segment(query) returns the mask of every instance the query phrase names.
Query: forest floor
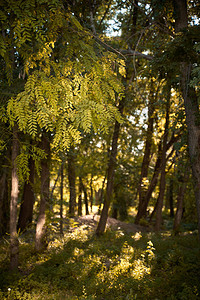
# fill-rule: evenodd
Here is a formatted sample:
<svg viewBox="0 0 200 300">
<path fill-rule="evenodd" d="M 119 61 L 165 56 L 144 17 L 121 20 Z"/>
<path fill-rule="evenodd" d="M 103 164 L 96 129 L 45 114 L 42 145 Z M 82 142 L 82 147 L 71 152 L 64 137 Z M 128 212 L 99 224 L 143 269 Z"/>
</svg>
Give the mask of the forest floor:
<svg viewBox="0 0 200 300">
<path fill-rule="evenodd" d="M 145 232 L 149 232 L 151 230 L 147 227 L 146 227 L 134 224 L 135 223 L 129 223 L 125 222 L 109 217 L 108 218 L 106 227 L 108 230 L 108 228 L 112 230 L 121 230 L 126 232 L 127 233 Z M 94 230 L 96 229 L 99 219 L 100 216 L 95 214 L 90 214 L 88 215 L 76 217 L 73 218 L 76 223 L 77 226 L 73 227 L 75 228 L 84 226 L 88 226 L 88 228 L 90 228 Z M 68 223 L 68 221 L 64 221 L 67 223 Z M 72 227 L 71 230 L 73 230 Z"/>
<path fill-rule="evenodd" d="M 34 242 L 34 227 L 19 235 L 19 267 L 18 272 L 9 272 L 9 237 L 0 240 L 0 300 L 8 299 L 13 300 L 94 300 L 121 300 L 142 299 L 163 300 L 167 299 L 180 300 L 187 300 L 200 299 L 200 246 L 197 231 L 183 228 L 180 235 L 174 236 L 173 231 L 165 226 L 166 222 L 172 222 L 172 220 L 166 220 L 162 232 L 156 234 L 151 228 L 133 224 L 133 214 L 129 215 L 129 219 L 125 222 L 108 217 L 106 233 L 99 237 L 95 235 L 99 217 L 95 211 L 89 215 L 71 218 L 64 218 L 63 223 L 64 235 L 59 234 L 59 219 L 57 215 L 53 217 L 48 230 L 48 248 L 40 253 L 35 253 Z"/>
</svg>

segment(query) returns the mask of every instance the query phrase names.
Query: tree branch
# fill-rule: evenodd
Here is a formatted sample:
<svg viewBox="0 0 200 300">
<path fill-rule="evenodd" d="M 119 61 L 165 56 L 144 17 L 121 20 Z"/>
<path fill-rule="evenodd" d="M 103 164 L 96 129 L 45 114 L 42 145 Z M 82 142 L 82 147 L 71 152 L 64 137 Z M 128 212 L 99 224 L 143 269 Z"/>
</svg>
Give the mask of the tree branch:
<svg viewBox="0 0 200 300">
<path fill-rule="evenodd" d="M 123 49 L 119 51 L 121 54 L 126 55 L 135 56 L 146 59 L 147 60 L 152 60 L 153 58 L 153 56 L 146 54 L 136 51 L 132 50 L 133 49 L 123 50 Z"/>
</svg>

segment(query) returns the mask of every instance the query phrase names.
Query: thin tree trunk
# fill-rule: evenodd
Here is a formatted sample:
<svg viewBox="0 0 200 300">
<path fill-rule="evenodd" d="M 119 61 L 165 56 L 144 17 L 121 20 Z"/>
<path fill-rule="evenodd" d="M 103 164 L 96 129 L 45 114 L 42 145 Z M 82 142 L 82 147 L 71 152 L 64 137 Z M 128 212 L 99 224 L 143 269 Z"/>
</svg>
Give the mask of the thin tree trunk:
<svg viewBox="0 0 200 300">
<path fill-rule="evenodd" d="M 160 230 L 162 222 L 162 212 L 164 196 L 166 181 L 165 179 L 166 175 L 165 169 L 167 160 L 166 161 L 167 143 L 168 136 L 169 122 L 169 114 L 170 106 L 171 90 L 171 86 L 168 86 L 167 89 L 167 94 L 166 113 L 166 119 L 164 135 L 163 142 L 162 156 L 161 163 L 161 168 L 160 189 L 158 198 L 158 202 L 156 212 L 156 219 L 155 230 L 158 231 Z"/>
<path fill-rule="evenodd" d="M 32 156 L 29 161 L 29 168 L 30 172 L 29 181 L 24 183 L 24 189 L 22 197 L 22 203 L 21 203 L 19 216 L 18 223 L 18 230 L 23 231 L 27 228 L 27 226 L 31 224 L 32 222 L 33 212 L 33 208 L 35 200 L 34 189 L 33 191 L 34 179 L 34 162 L 32 158 Z"/>
<path fill-rule="evenodd" d="M 75 215 L 76 197 L 76 191 L 75 180 L 76 182 L 75 166 L 74 147 L 71 146 L 70 150 L 69 150 L 67 158 L 68 162 L 68 177 L 70 193 L 69 206 L 69 214 L 70 216 L 74 216 Z"/>
<path fill-rule="evenodd" d="M 10 212 L 10 266 L 12 270 L 18 268 L 19 245 L 17 230 L 17 206 L 19 190 L 19 183 L 17 173 L 17 169 L 16 160 L 19 150 L 18 136 L 17 129 L 17 125 L 14 125 L 13 132 L 12 154 L 12 170 L 11 187 L 11 191 Z"/>
<path fill-rule="evenodd" d="M 178 195 L 177 200 L 177 207 L 175 216 L 173 229 L 175 233 L 176 234 L 177 234 L 179 230 L 182 217 L 183 213 L 183 205 L 184 195 L 186 188 L 186 184 L 184 183 L 182 183 L 179 187 Z"/>
<path fill-rule="evenodd" d="M 0 237 L 4 235 L 5 233 L 9 231 L 9 208 L 8 189 L 8 185 L 7 174 L 4 169 L 3 172 L 3 173 L 0 179 L 0 188 L 1 186 L 0 193 Z"/>
<path fill-rule="evenodd" d="M 82 190 L 81 179 L 79 176 L 79 189 L 78 204 L 78 216 L 82 216 Z"/>
<path fill-rule="evenodd" d="M 174 206 L 173 201 L 174 203 L 173 198 L 173 179 L 170 179 L 169 192 L 169 203 L 170 213 L 170 217 L 173 218 L 174 216 Z"/>
<path fill-rule="evenodd" d="M 96 233 L 98 236 L 103 234 L 105 230 L 106 224 L 107 222 L 109 209 L 112 197 L 113 189 L 114 178 L 116 159 L 118 142 L 120 126 L 120 125 L 116 120 L 115 124 L 113 136 L 112 141 L 112 146 L 109 159 L 107 173 L 107 182 L 106 193 L 104 201 L 104 203 L 99 222 L 97 228 Z M 124 105 L 121 101 L 119 108 L 120 113 L 122 113 Z"/>
<path fill-rule="evenodd" d="M 61 165 L 60 174 L 61 178 L 60 189 L 60 234 L 63 235 L 63 189 L 64 173 L 64 169 L 63 171 L 64 167 L 63 169 L 64 165 L 64 163 L 62 160 Z"/>
<path fill-rule="evenodd" d="M 160 171 L 161 161 L 161 141 L 158 146 L 158 151 L 156 163 L 154 168 L 154 172 L 152 178 L 142 202 L 140 202 L 140 205 L 139 205 L 137 214 L 135 220 L 135 224 L 139 224 L 139 222 L 142 217 L 146 217 L 146 213 L 148 204 L 150 200 L 152 194 L 157 184 L 158 179 Z"/>
<path fill-rule="evenodd" d="M 59 170 L 55 181 L 51 191 L 50 195 L 49 199 L 50 197 L 50 201 L 52 201 L 53 197 L 53 194 L 55 189 L 60 176 L 61 171 L 61 167 Z"/>
<path fill-rule="evenodd" d="M 48 203 L 49 199 L 49 192 L 50 172 L 49 168 L 50 158 L 50 143 L 44 133 L 43 132 L 42 139 L 42 148 L 45 152 L 47 156 L 47 158 L 42 160 L 41 165 L 41 193 L 40 206 L 38 219 L 36 227 L 36 231 L 35 246 L 36 251 L 41 251 L 47 247 L 46 234 L 46 229 L 47 231 L 46 224 L 46 204 Z"/>
<path fill-rule="evenodd" d="M 141 206 L 141 208 L 136 217 L 135 223 L 138 224 L 140 219 L 143 217 L 146 217 L 147 210 L 148 204 L 151 198 L 151 196 L 155 188 L 156 187 L 160 172 L 161 172 L 161 162 L 162 152 L 161 141 L 158 146 L 158 151 L 156 163 L 154 168 L 154 172 L 146 193 L 145 196 L 144 200 Z M 167 144 L 167 152 L 173 144 L 174 143 L 178 140 L 179 140 L 180 136 L 179 135 L 175 137 L 174 135 L 173 135 L 170 140 Z M 172 150 L 167 157 L 167 162 L 169 159 L 172 155 L 174 151 L 174 149 L 172 149 Z"/>
<path fill-rule="evenodd" d="M 106 179 L 106 175 L 105 175 L 102 185 L 101 191 L 99 199 L 99 203 L 98 214 L 99 216 L 101 212 L 101 206 L 103 202 L 104 187 Z"/>
<path fill-rule="evenodd" d="M 138 211 L 136 216 L 135 223 L 138 224 L 141 218 L 144 214 L 143 209 L 144 205 L 143 204 L 145 200 L 146 188 L 146 186 L 145 181 L 148 175 L 148 171 L 149 167 L 151 150 L 152 143 L 153 129 L 154 118 L 153 117 L 154 110 L 153 103 L 153 98 L 151 95 L 148 110 L 148 126 L 146 136 L 146 140 L 144 153 L 142 165 L 141 169 L 141 173 L 139 183 L 137 194 L 139 194 L 139 200 Z"/>
<path fill-rule="evenodd" d="M 180 63 L 180 79 L 182 96 L 183 96 L 186 115 L 186 121 L 188 132 L 188 136 L 189 154 L 191 163 L 194 185 L 194 190 L 195 194 L 197 211 L 198 221 L 198 226 L 199 238 L 200 240 L 200 174 L 200 126 L 199 124 L 200 116 L 198 98 L 197 99 L 196 91 L 189 85 L 190 81 L 191 71 L 191 64 L 185 61 Z M 177 34 L 188 27 L 187 4 L 187 0 L 175 0 L 173 1 L 175 13 L 175 30 Z"/>
<path fill-rule="evenodd" d="M 89 213 L 88 204 L 87 191 L 84 185 L 81 177 L 79 177 L 81 186 L 82 191 L 83 189 L 84 195 L 85 209 L 85 214 L 88 215 Z"/>
<path fill-rule="evenodd" d="M 93 178 L 91 174 L 90 187 L 90 205 L 91 211 L 92 213 L 93 203 L 93 185 L 92 187 Z"/>
</svg>

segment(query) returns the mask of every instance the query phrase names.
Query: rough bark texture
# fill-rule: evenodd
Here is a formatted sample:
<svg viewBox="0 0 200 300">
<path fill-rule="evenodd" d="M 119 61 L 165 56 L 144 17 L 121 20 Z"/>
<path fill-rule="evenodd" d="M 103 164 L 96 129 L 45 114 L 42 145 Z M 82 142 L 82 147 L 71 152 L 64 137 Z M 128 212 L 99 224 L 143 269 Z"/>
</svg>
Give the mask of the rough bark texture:
<svg viewBox="0 0 200 300">
<path fill-rule="evenodd" d="M 17 129 L 17 125 L 15 125 L 13 130 L 13 134 L 12 155 L 12 171 L 11 186 L 11 190 L 10 211 L 10 266 L 12 270 L 17 268 L 18 266 L 19 245 L 18 239 L 17 228 L 17 206 L 19 190 L 19 183 L 17 174 L 17 170 L 16 159 L 18 154 L 19 148 Z"/>
<path fill-rule="evenodd" d="M 46 248 L 47 244 L 46 237 L 46 203 L 48 203 L 49 197 L 49 183 L 50 173 L 49 169 L 50 157 L 50 143 L 48 139 L 44 133 L 42 136 L 42 142 L 41 146 L 42 148 L 45 152 L 47 156 L 47 158 L 43 159 L 41 163 L 41 193 L 40 206 L 38 219 L 36 227 L 36 232 L 35 247 L 36 251 L 41 251 Z"/>
<path fill-rule="evenodd" d="M 200 239 L 200 117 L 199 106 L 197 96 L 195 91 L 189 84 L 191 72 L 191 65 L 188 61 L 184 61 L 180 63 L 180 79 L 182 96 L 183 96 L 186 115 L 186 120 L 188 132 L 188 138 L 189 152 L 191 164 L 194 183 L 194 187 L 196 202 L 198 221 L 198 225 L 199 237 Z M 173 0 L 175 15 L 175 31 L 178 33 L 188 27 L 187 4 L 186 0 Z"/>
<path fill-rule="evenodd" d="M 69 188 L 70 192 L 69 207 L 69 212 L 70 216 L 74 216 L 75 215 L 76 197 L 76 188 L 75 183 L 76 179 L 75 168 L 75 164 L 74 149 L 75 148 L 71 147 L 67 157 L 68 165 L 68 174 Z"/>
<path fill-rule="evenodd" d="M 29 168 L 30 172 L 29 181 L 27 182 L 25 182 L 24 187 L 22 198 L 22 203 L 21 203 L 19 216 L 18 223 L 18 230 L 23 231 L 27 228 L 27 226 L 31 224 L 32 222 L 33 212 L 33 208 L 35 200 L 34 189 L 33 191 L 34 179 L 34 162 L 32 158 L 30 158 L 29 163 Z"/>
</svg>

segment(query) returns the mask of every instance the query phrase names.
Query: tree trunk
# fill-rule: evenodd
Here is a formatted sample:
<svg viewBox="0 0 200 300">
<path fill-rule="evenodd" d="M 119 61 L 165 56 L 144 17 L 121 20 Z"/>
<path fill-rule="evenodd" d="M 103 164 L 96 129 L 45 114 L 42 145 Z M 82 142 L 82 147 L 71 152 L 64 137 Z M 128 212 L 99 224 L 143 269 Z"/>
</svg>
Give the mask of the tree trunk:
<svg viewBox="0 0 200 300">
<path fill-rule="evenodd" d="M 32 222 L 33 212 L 33 208 L 35 200 L 34 189 L 33 191 L 34 179 L 34 162 L 32 158 L 30 158 L 29 163 L 29 168 L 30 172 L 29 181 L 27 182 L 25 182 L 24 187 L 22 198 L 22 203 L 21 203 L 19 216 L 18 223 L 18 230 L 23 231 L 27 228 L 27 226 L 31 224 Z"/>
<path fill-rule="evenodd" d="M 176 234 L 177 234 L 179 230 L 182 217 L 183 213 L 183 206 L 184 194 L 186 189 L 186 185 L 185 183 L 181 183 L 179 187 L 179 190 L 177 200 L 177 207 L 175 216 L 173 229 L 175 233 Z"/>
<path fill-rule="evenodd" d="M 46 152 L 47 158 L 43 159 L 41 163 L 41 193 L 40 206 L 38 219 L 36 227 L 36 231 L 35 246 L 36 251 L 41 251 L 47 247 L 46 234 L 46 229 L 47 231 L 46 224 L 46 204 L 48 203 L 49 199 L 49 192 L 50 172 L 49 168 L 50 160 L 50 143 L 46 135 L 43 132 L 41 145 L 42 149 Z"/>
<path fill-rule="evenodd" d="M 199 105 L 196 93 L 194 89 L 189 84 L 191 72 L 191 64 L 185 61 L 180 63 L 180 80 L 182 96 L 183 96 L 186 115 L 186 121 L 188 132 L 188 137 L 189 153 L 192 170 L 194 185 L 194 189 L 196 201 L 198 221 L 198 226 L 199 238 L 200 240 L 200 126 L 199 122 L 200 118 Z M 175 13 L 175 30 L 177 34 L 188 27 L 187 4 L 187 0 L 175 0 L 173 1 Z"/>
<path fill-rule="evenodd" d="M 93 203 L 93 188 L 92 184 L 93 182 L 93 178 L 91 174 L 90 187 L 90 205 L 91 211 L 92 213 Z"/>
<path fill-rule="evenodd" d="M 162 152 L 161 141 L 158 146 L 158 151 L 156 163 L 154 168 L 154 172 L 147 191 L 145 195 L 144 200 L 141 206 L 141 208 L 136 217 L 135 223 L 138 224 L 140 219 L 143 217 L 146 217 L 147 210 L 148 204 L 151 198 L 151 196 L 155 188 L 156 187 L 160 172 L 161 172 L 161 162 Z M 178 140 L 179 140 L 180 136 L 179 135 L 175 137 L 173 134 L 170 140 L 167 144 L 167 152 L 173 144 L 174 143 Z M 167 157 L 167 162 L 172 155 L 174 151 L 173 148 L 172 150 Z"/>
<path fill-rule="evenodd" d="M 87 191 L 84 185 L 81 177 L 80 176 L 79 180 L 80 178 L 81 188 L 84 193 L 84 197 L 85 207 L 85 214 L 88 215 L 89 213 L 88 204 Z"/>
<path fill-rule="evenodd" d="M 63 169 L 64 165 L 64 163 L 62 160 L 61 165 L 60 174 L 61 178 L 60 187 L 60 234 L 63 235 L 63 189 L 64 173 L 64 169 L 63 171 L 64 167 Z"/>
<path fill-rule="evenodd" d="M 173 179 L 170 179 L 169 192 L 169 203 L 170 213 L 170 217 L 173 218 L 174 216 L 174 212 L 173 197 Z"/>
<path fill-rule="evenodd" d="M 160 171 L 161 161 L 161 141 L 158 146 L 158 151 L 156 163 L 154 168 L 154 172 L 150 183 L 143 199 L 143 201 L 141 201 L 139 205 L 137 214 L 135 220 L 135 224 L 139 224 L 140 219 L 144 217 L 146 217 L 146 213 L 148 205 L 149 202 L 152 194 L 157 184 L 158 179 Z"/>
<path fill-rule="evenodd" d="M 70 216 L 74 216 L 75 215 L 76 197 L 76 188 L 75 183 L 76 179 L 75 170 L 75 160 L 74 147 L 70 146 L 72 147 L 70 149 L 67 156 L 68 164 L 68 174 L 69 188 L 70 192 L 69 207 L 69 214 Z"/>
<path fill-rule="evenodd" d="M 19 245 L 18 239 L 17 228 L 17 206 L 19 190 L 19 183 L 17 173 L 17 169 L 16 160 L 19 150 L 18 136 L 17 129 L 17 125 L 14 125 L 13 132 L 12 154 L 12 171 L 11 186 L 11 190 L 10 211 L 10 266 L 12 270 L 17 268 L 18 266 Z"/>
<path fill-rule="evenodd" d="M 1 186 L 0 193 L 0 237 L 4 235 L 5 233 L 9 231 L 9 208 L 8 189 L 8 185 L 7 174 L 4 170 L 3 173 L 0 179 L 0 188 Z"/>
<path fill-rule="evenodd" d="M 141 170 L 141 172 L 137 194 L 139 194 L 139 200 L 138 211 L 136 216 L 135 223 L 138 224 L 142 216 L 146 215 L 146 209 L 145 212 L 143 211 L 146 191 L 146 180 L 148 175 L 148 171 L 150 160 L 151 149 L 153 132 L 153 126 L 154 120 L 153 115 L 154 111 L 153 102 L 153 98 L 151 95 L 148 110 L 148 126 L 146 136 L 146 140 L 144 154 Z"/>
<path fill-rule="evenodd" d="M 79 189 L 78 204 L 78 216 L 82 216 L 82 190 L 81 179 L 79 176 Z"/>
<path fill-rule="evenodd" d="M 156 219 L 155 230 L 158 231 L 160 230 L 162 222 L 162 212 L 164 196 L 166 181 L 165 179 L 166 175 L 165 169 L 167 160 L 166 161 L 167 143 L 168 136 L 169 122 L 169 114 L 170 106 L 171 90 L 171 86 L 168 86 L 167 89 L 167 94 L 166 113 L 166 119 L 164 135 L 163 141 L 163 145 L 161 163 L 161 169 L 160 188 L 159 193 L 157 206 L 156 213 Z"/>
<path fill-rule="evenodd" d="M 97 228 L 96 233 L 98 236 L 103 234 L 104 233 L 108 217 L 108 213 L 112 197 L 113 190 L 114 176 L 116 159 L 117 151 L 118 140 L 120 127 L 120 125 L 116 120 L 115 124 L 113 136 L 112 141 L 112 146 L 109 159 L 107 173 L 107 184 L 106 191 L 103 208 L 101 214 L 99 222 Z M 119 107 L 119 111 L 122 113 L 124 105 L 122 101 Z"/>
<path fill-rule="evenodd" d="M 106 179 L 107 178 L 105 174 L 104 179 L 102 184 L 102 188 L 100 190 L 100 195 L 98 199 L 99 201 L 98 214 L 99 216 L 101 212 L 101 208 L 103 201 L 104 191 L 104 187 Z"/>
</svg>

